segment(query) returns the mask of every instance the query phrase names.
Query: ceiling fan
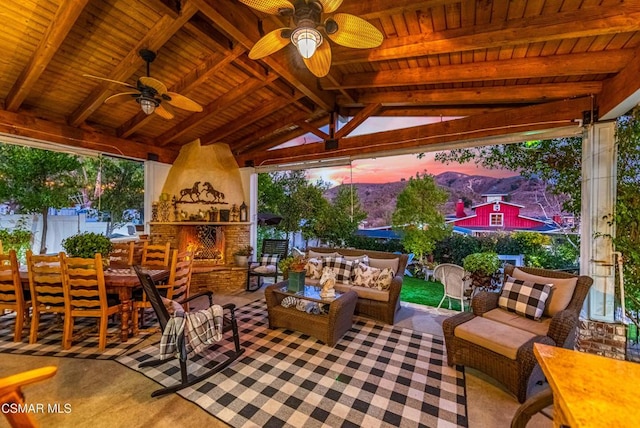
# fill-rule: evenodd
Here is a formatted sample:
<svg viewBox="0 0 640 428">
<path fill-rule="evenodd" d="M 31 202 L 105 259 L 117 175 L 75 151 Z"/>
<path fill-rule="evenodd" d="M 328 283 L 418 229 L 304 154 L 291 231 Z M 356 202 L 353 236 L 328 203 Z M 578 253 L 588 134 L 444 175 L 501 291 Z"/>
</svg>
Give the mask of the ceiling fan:
<svg viewBox="0 0 640 428">
<path fill-rule="evenodd" d="M 265 0 L 238 0 L 242 3 L 257 10 L 268 14 L 292 17 L 292 28 L 285 27 L 270 32 L 257 41 L 249 53 L 249 59 L 259 59 L 276 52 L 291 43 L 295 45 L 300 53 L 307 68 L 317 77 L 322 77 L 328 74 L 331 63 L 331 51 L 329 43 L 324 38 L 320 30 L 324 32 L 329 39 L 340 45 L 353 48 L 374 48 L 380 46 L 383 40 L 383 35 L 377 28 L 365 20 L 354 15 L 343 13 L 337 13 L 322 21 L 322 15 L 334 12 L 341 4 L 343 0 Z"/>
<path fill-rule="evenodd" d="M 155 52 L 145 49 L 139 51 L 140 57 L 146 62 L 147 70 L 147 76 L 143 76 L 138 79 L 136 86 L 123 82 L 87 74 L 82 75 L 85 77 L 106 81 L 119 84 L 135 90 L 116 94 L 105 99 L 104 103 L 109 104 L 118 102 L 123 100 L 134 99 L 140 106 L 143 112 L 148 115 L 155 112 L 159 116 L 165 119 L 172 119 L 175 115 L 171 106 L 189 111 L 198 112 L 202 111 L 202 106 L 196 102 L 184 96 L 177 93 L 168 91 L 166 85 L 156 79 L 150 77 L 150 64 L 155 60 L 156 56 Z"/>
</svg>

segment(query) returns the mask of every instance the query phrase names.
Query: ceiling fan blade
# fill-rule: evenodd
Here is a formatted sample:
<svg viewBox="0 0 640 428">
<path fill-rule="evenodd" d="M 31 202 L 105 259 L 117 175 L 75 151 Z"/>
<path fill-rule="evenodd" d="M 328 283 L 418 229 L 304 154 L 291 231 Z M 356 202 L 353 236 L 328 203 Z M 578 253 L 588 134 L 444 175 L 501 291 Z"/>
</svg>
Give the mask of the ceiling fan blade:
<svg viewBox="0 0 640 428">
<path fill-rule="evenodd" d="M 110 79 L 92 75 L 87 74 L 83 74 L 83 77 L 86 77 L 99 80 L 105 81 L 122 85 L 132 88 L 136 89 L 136 87 L 128 83 Z"/>
<path fill-rule="evenodd" d="M 171 92 L 167 92 L 163 98 L 170 104 L 173 106 L 184 110 L 196 112 L 200 112 L 204 109 L 201 105 L 191 99 L 177 93 Z"/>
<path fill-rule="evenodd" d="M 168 120 L 173 119 L 175 115 L 171 108 L 167 105 L 160 104 L 155 108 L 154 113 L 163 118 Z"/>
<path fill-rule="evenodd" d="M 312 57 L 308 59 L 303 58 L 305 64 L 310 71 L 317 77 L 323 77 L 327 75 L 329 71 L 331 63 L 331 49 L 329 43 L 325 41 L 318 48 Z"/>
<path fill-rule="evenodd" d="M 322 6 L 324 14 L 325 13 L 330 13 L 336 10 L 342 4 L 343 0 L 319 0 L 319 2 Z"/>
<path fill-rule="evenodd" d="M 165 94 L 167 91 L 167 87 L 163 83 L 156 79 L 150 77 L 142 76 L 144 77 L 140 77 L 139 82 L 144 85 L 152 88 L 155 89 L 158 94 L 161 95 Z"/>
<path fill-rule="evenodd" d="M 336 43 L 343 46 L 354 48 L 374 48 L 380 46 L 384 37 L 380 31 L 374 26 L 365 20 L 354 15 L 342 13 L 337 13 L 326 21 L 333 20 L 337 26 L 337 30 L 332 34 L 328 34 L 328 37 Z"/>
<path fill-rule="evenodd" d="M 140 95 L 140 92 L 136 91 L 137 92 L 126 92 L 115 94 L 105 99 L 104 103 L 107 104 L 111 104 L 116 103 L 122 101 L 126 101 L 135 99 L 136 96 Z M 130 98 L 127 100 L 122 100 L 119 98 L 123 96 L 127 96 Z"/>
<path fill-rule="evenodd" d="M 254 60 L 265 57 L 274 53 L 288 45 L 291 41 L 289 37 L 282 37 L 283 30 L 288 30 L 288 28 L 282 28 L 270 32 L 257 41 L 249 53 L 249 58 Z"/>
<path fill-rule="evenodd" d="M 283 10 L 289 10 L 293 11 L 294 7 L 292 3 L 286 0 L 238 0 L 242 3 L 252 8 L 257 10 L 268 14 L 277 15 Z"/>
</svg>

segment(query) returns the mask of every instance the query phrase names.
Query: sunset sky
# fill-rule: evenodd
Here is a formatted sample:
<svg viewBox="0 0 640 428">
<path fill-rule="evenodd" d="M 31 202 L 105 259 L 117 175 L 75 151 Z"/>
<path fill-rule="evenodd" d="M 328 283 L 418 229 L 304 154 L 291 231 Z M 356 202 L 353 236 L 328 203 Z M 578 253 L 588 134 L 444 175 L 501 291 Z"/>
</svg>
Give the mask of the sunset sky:
<svg viewBox="0 0 640 428">
<path fill-rule="evenodd" d="M 482 175 L 494 177 L 506 177 L 518 175 L 510 171 L 500 170 L 488 170 L 476 167 L 473 162 L 461 165 L 457 164 L 451 164 L 447 165 L 434 160 L 435 153 L 427 153 L 421 160 L 414 154 L 393 156 L 370 159 L 358 159 L 352 161 L 351 168 L 347 166 L 324 168 L 317 168 L 308 170 L 308 176 L 310 180 L 315 181 L 319 179 L 330 183 L 332 187 L 344 183 L 350 183 L 352 178 L 354 183 L 383 183 L 399 181 L 403 178 L 407 179 L 418 172 L 422 173 L 425 169 L 429 174 L 437 175 L 443 172 L 452 171 L 473 175 Z M 379 117 L 368 119 L 349 136 L 366 134 L 384 130 L 398 129 L 453 119 L 429 117 L 418 118 L 396 117 Z M 298 145 L 303 140 L 307 142 L 320 140 L 312 134 L 308 134 L 297 140 Z"/>
<path fill-rule="evenodd" d="M 383 183 L 399 181 L 403 178 L 407 179 L 418 172 L 422 173 L 425 169 L 429 174 L 437 175 L 443 172 L 452 171 L 473 175 L 481 175 L 495 177 L 506 177 L 517 175 L 510 171 L 498 170 L 488 170 L 477 167 L 472 163 L 462 165 L 454 164 L 447 165 L 433 160 L 434 152 L 425 155 L 422 159 L 418 159 L 416 155 L 403 155 L 372 159 L 360 159 L 352 161 L 352 167 L 346 166 L 326 168 L 317 168 L 308 170 L 308 178 L 313 181 L 319 179 L 331 183 L 331 187 L 344 183 L 351 183 L 351 174 L 355 183 Z"/>
</svg>

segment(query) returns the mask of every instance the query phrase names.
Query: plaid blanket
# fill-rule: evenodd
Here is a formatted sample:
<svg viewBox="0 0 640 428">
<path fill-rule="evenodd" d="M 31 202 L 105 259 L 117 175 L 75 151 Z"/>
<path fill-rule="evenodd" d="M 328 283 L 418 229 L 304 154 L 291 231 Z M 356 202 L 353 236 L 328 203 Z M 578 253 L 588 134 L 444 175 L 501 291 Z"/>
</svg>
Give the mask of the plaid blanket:
<svg viewBox="0 0 640 428">
<path fill-rule="evenodd" d="M 209 308 L 204 310 L 188 312 L 180 311 L 176 311 L 169 320 L 162 334 L 160 345 L 160 360 L 176 357 L 184 361 L 190 357 L 213 343 L 221 340 L 223 331 L 223 308 L 219 305 L 214 305 Z M 184 342 L 184 346 L 180 345 Z"/>
</svg>

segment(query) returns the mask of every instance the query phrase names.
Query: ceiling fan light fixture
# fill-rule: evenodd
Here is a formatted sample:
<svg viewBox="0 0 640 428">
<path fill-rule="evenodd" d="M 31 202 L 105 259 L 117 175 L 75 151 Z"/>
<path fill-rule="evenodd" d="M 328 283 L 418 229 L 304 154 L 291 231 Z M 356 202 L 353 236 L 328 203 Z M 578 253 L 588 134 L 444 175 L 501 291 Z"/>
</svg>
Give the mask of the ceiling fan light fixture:
<svg viewBox="0 0 640 428">
<path fill-rule="evenodd" d="M 142 97 L 139 99 L 139 103 L 143 112 L 148 115 L 152 114 L 155 110 L 158 104 L 155 100 L 147 98 Z"/>
<path fill-rule="evenodd" d="M 292 34 L 291 37 L 292 42 L 297 48 L 302 57 L 308 59 L 312 57 L 316 50 L 323 42 L 323 38 L 320 32 L 313 28 L 305 27 L 296 29 Z"/>
</svg>

